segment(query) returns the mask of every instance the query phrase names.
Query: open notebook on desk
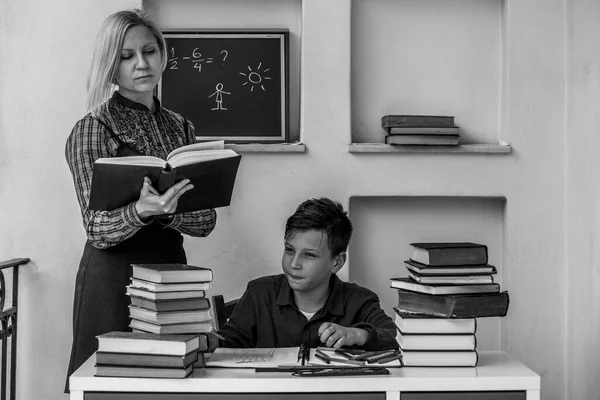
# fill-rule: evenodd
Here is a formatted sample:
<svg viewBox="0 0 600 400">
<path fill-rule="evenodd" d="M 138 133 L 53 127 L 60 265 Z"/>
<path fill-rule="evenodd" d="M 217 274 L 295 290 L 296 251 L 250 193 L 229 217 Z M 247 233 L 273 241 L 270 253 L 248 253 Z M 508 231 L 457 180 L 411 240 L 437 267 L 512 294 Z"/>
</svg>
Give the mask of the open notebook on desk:
<svg viewBox="0 0 600 400">
<path fill-rule="evenodd" d="M 243 368 L 267 368 L 290 367 L 301 367 L 302 365 L 298 359 L 299 351 L 299 347 L 287 347 L 285 348 L 217 348 L 213 354 L 206 360 L 206 367 Z M 343 356 L 336 353 L 330 348 L 319 348 L 319 351 L 330 357 L 329 363 L 323 360 L 323 357 L 317 357 L 317 349 L 310 349 L 310 357 L 305 363 L 306 367 L 314 366 L 331 367 L 335 366 L 352 367 L 375 367 L 401 367 L 400 359 L 397 358 L 388 362 L 380 363 L 368 363 L 367 361 L 360 363 L 345 361 Z M 391 354 L 391 349 L 387 354 Z"/>
</svg>

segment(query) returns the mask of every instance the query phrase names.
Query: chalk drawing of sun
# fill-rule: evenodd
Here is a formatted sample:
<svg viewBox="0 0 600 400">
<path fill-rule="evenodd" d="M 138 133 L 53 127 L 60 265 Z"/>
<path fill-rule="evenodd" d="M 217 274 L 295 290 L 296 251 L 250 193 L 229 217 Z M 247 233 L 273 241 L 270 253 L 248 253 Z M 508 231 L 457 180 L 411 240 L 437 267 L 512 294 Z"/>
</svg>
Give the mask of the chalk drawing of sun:
<svg viewBox="0 0 600 400">
<path fill-rule="evenodd" d="M 249 65 L 248 67 L 249 73 L 242 72 L 238 73 L 246 77 L 246 81 L 241 86 L 250 85 L 250 91 L 254 91 L 254 87 L 260 87 L 263 91 L 267 91 L 266 90 L 263 84 L 263 80 L 269 80 L 272 78 L 263 74 L 267 73 L 271 68 L 266 68 L 261 71 L 262 61 L 257 67 L 254 71 Z"/>
</svg>

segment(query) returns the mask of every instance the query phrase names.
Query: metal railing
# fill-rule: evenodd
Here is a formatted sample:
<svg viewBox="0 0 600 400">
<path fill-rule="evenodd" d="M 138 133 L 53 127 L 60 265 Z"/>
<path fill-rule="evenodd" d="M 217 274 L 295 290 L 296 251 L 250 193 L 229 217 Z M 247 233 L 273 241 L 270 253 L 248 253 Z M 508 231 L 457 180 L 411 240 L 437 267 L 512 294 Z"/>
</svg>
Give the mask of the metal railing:
<svg viewBox="0 0 600 400">
<path fill-rule="evenodd" d="M 0 262 L 0 331 L 1 353 L 1 365 L 0 400 L 5 400 L 8 398 L 11 400 L 16 400 L 16 378 L 17 356 L 17 315 L 19 266 L 29 262 L 29 258 L 18 258 Z M 5 273 L 12 278 L 12 292 L 10 305 L 5 310 L 5 303 L 11 287 L 6 285 Z M 10 355 L 10 364 L 9 361 L 9 353 Z"/>
</svg>

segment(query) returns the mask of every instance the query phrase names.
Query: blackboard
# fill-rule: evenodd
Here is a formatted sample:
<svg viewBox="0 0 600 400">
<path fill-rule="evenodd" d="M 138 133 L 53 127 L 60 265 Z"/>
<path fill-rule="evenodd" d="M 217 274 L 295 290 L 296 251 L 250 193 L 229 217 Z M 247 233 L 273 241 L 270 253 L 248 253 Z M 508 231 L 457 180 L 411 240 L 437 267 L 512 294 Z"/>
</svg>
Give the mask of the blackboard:
<svg viewBox="0 0 600 400">
<path fill-rule="evenodd" d="M 288 31 L 275 31 L 189 32 L 163 32 L 167 43 L 167 65 L 158 88 L 158 95 L 163 106 L 182 115 L 194 124 L 197 140 L 223 139 L 232 143 L 257 142 L 261 143 L 289 141 L 289 128 Z"/>
</svg>

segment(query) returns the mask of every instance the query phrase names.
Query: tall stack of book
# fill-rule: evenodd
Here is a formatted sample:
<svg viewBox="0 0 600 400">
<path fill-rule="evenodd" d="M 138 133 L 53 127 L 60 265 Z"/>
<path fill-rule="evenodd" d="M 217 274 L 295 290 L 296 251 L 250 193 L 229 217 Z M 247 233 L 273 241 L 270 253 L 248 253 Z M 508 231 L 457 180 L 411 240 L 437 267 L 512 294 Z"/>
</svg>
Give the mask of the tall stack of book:
<svg viewBox="0 0 600 400">
<path fill-rule="evenodd" d="M 210 287 L 213 276 L 211 269 L 184 264 L 132 264 L 132 274 L 131 283 L 127 287 L 127 293 L 130 297 L 131 303 L 129 309 L 131 321 L 130 326 L 134 332 L 144 332 L 163 335 L 178 334 L 197 334 L 203 344 L 208 342 L 207 334 L 213 330 L 212 318 L 210 314 L 210 303 L 206 294 Z M 195 366 L 202 366 L 203 358 L 202 354 Z"/>
<path fill-rule="evenodd" d="M 455 125 L 453 116 L 410 115 L 387 115 L 382 117 L 381 123 L 383 128 L 387 133 L 385 140 L 385 144 L 400 145 L 457 145 L 459 138 L 459 127 Z"/>
<path fill-rule="evenodd" d="M 469 242 L 434 243 L 413 243 L 413 256 L 404 262 L 409 277 L 391 278 L 391 287 L 398 290 L 398 306 L 394 309 L 396 313 L 395 320 L 398 330 L 397 339 L 403 354 L 404 366 L 476 366 L 478 359 L 476 344 L 476 318 L 506 316 L 509 302 L 508 291 L 501 292 L 499 284 L 494 282 L 495 267 L 488 264 L 488 256 L 487 245 Z"/>
<path fill-rule="evenodd" d="M 161 335 L 139 332 L 126 332 L 115 331 L 97 336 L 98 342 L 98 350 L 96 354 L 96 371 L 95 376 L 112 377 L 184 378 L 192 372 L 199 357 L 203 356 L 200 338 L 198 335 Z"/>
</svg>

